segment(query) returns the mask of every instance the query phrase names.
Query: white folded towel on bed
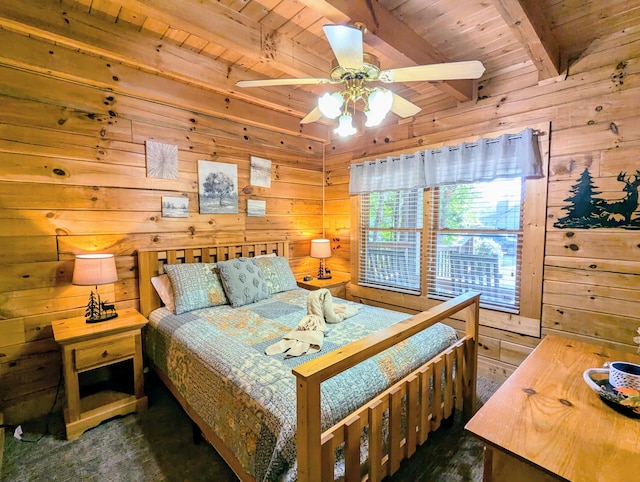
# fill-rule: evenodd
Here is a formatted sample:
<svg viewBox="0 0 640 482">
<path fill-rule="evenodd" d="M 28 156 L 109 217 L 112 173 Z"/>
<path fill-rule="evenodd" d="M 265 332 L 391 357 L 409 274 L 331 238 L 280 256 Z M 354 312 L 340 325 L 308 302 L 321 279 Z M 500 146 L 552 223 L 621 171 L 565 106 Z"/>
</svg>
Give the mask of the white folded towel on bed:
<svg viewBox="0 0 640 482">
<path fill-rule="evenodd" d="M 285 358 L 315 353 L 321 350 L 324 338 L 327 330 L 326 323 L 339 323 L 345 319 L 356 314 L 358 310 L 358 306 L 340 305 L 333 305 L 332 297 L 329 290 L 323 288 L 309 293 L 307 300 L 307 313 L 299 323 L 296 329 L 284 335 L 283 339 L 266 348 L 265 352 L 268 356 L 286 352 Z"/>
</svg>

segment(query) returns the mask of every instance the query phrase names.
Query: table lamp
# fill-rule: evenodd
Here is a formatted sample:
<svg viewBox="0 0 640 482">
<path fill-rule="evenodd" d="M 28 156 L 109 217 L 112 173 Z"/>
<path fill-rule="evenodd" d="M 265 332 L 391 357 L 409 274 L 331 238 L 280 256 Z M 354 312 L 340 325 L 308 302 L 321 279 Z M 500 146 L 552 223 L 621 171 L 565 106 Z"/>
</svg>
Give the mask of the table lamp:
<svg viewBox="0 0 640 482">
<path fill-rule="evenodd" d="M 77 255 L 75 259 L 72 284 L 83 286 L 95 286 L 95 296 L 92 289 L 87 307 L 85 314 L 86 323 L 95 323 L 110 320 L 118 316 L 115 309 L 115 305 L 105 301 L 101 301 L 98 289 L 98 285 L 108 284 L 117 281 L 117 273 L 114 256 L 111 254 L 87 254 L 85 255 Z"/>
<path fill-rule="evenodd" d="M 311 240 L 310 257 L 320 259 L 320 262 L 318 275 L 317 279 L 331 279 L 332 277 L 329 271 L 325 270 L 324 263 L 324 259 L 331 257 L 331 250 L 330 241 L 327 239 L 315 239 Z"/>
</svg>

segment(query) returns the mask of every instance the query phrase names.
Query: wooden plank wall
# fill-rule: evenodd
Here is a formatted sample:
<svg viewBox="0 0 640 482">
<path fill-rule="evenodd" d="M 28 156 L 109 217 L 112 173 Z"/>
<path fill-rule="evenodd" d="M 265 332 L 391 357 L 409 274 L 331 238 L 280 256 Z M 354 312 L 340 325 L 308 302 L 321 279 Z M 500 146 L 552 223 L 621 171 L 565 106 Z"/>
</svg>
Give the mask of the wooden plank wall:
<svg viewBox="0 0 640 482">
<path fill-rule="evenodd" d="M 636 26 L 598 40 L 559 77 L 540 83 L 535 68 L 521 68 L 499 78 L 482 79 L 478 101 L 457 106 L 444 96 L 431 100 L 437 112 L 417 118 L 412 122 L 368 131 L 361 137 L 335 141 L 327 147 L 325 222 L 328 237 L 334 239 L 334 250 L 345 269 L 354 253 L 350 253 L 352 219 L 348 191 L 348 164 L 363 159 L 373 159 L 397 152 L 414 152 L 423 146 L 446 145 L 457 139 L 477 139 L 493 132 L 516 131 L 551 123 L 548 195 L 534 209 L 546 209 L 544 276 L 541 323 L 541 335 L 551 333 L 630 351 L 636 349 L 632 337 L 640 322 L 640 231 L 620 228 L 582 229 L 560 229 L 553 226 L 558 218 L 567 214 L 562 208 L 584 169 L 588 168 L 601 197 L 608 199 L 622 198 L 624 184 L 616 179 L 622 171 L 632 176 L 640 166 L 640 27 Z M 540 337 L 520 335 L 505 329 L 495 328 L 505 316 L 482 309 L 480 374 L 499 379 L 505 379 L 539 342 Z M 422 300 L 408 300 L 409 296 L 358 287 L 357 296 L 376 304 L 409 306 L 414 310 L 428 305 Z M 640 217 L 637 207 L 632 217 Z"/>
<path fill-rule="evenodd" d="M 621 196 L 617 174 L 639 170 L 640 122 L 640 27 L 635 26 L 596 41 L 562 76 L 540 83 L 534 66 L 515 67 L 504 75 L 482 79 L 478 101 L 459 105 L 445 94 L 435 94 L 418 118 L 365 131 L 366 136 L 337 140 L 326 146 L 326 173 L 322 174 L 322 143 L 312 140 L 239 123 L 243 109 L 261 109 L 246 103 L 236 104 L 187 82 L 158 75 L 158 66 L 136 68 L 86 53 L 6 28 L 0 31 L 0 271 L 0 408 L 9 424 L 47 412 L 52 403 L 59 378 L 60 353 L 51 336 L 51 320 L 82 314 L 89 290 L 70 285 L 74 254 L 97 251 L 116 254 L 120 281 L 101 292 L 121 308 L 138 306 L 135 250 L 165 245 L 196 245 L 214 242 L 285 238 L 290 241 L 292 264 L 296 272 L 315 272 L 318 262 L 307 258 L 309 239 L 320 236 L 324 225 L 334 253 L 328 264 L 333 271 L 351 271 L 351 205 L 348 193 L 348 165 L 356 159 L 370 158 L 507 131 L 516 132 L 530 126 L 551 125 L 548 194 L 535 208 L 547 211 L 541 330 L 633 351 L 632 335 L 640 323 L 640 231 L 617 229 L 570 230 L 554 228 L 570 190 L 586 167 L 604 196 Z M 506 378 L 540 340 L 505 329 L 511 317 L 482 310 L 480 373 L 500 379 Z M 239 173 L 240 211 L 237 215 L 199 215 L 197 199 L 197 163 L 199 159 L 235 163 Z M 151 139 L 174 144 L 179 147 L 179 177 L 176 181 L 146 178 L 144 141 Z M 272 187 L 267 189 L 249 186 L 249 156 L 253 154 L 273 160 Z M 160 201 L 163 195 L 190 197 L 190 218 L 161 218 Z M 370 291 L 371 300 L 416 310 L 421 302 Z M 267 200 L 267 217 L 246 217 L 247 198 Z M 135 48 L 150 49 L 156 40 L 146 38 Z M 114 36 L 113 43 L 131 44 Z M 43 30 L 53 23 L 40 20 Z M 215 115 L 227 107 L 229 115 Z"/>
<path fill-rule="evenodd" d="M 295 272 L 313 272 L 317 265 L 308 256 L 309 240 L 322 235 L 322 144 L 317 141 L 256 128 L 214 116 L 207 112 L 207 92 L 197 87 L 165 79 L 134 69 L 126 69 L 126 87 L 121 87 L 113 75 L 96 77 L 105 67 L 105 60 L 6 30 L 0 30 L 0 270 L 0 409 L 10 424 L 47 412 L 53 401 L 60 374 L 60 352 L 52 337 L 51 320 L 84 314 L 89 288 L 71 286 L 74 254 L 90 252 L 114 253 L 120 278 L 115 285 L 100 287 L 103 299 L 115 300 L 118 308 L 139 307 L 135 251 L 162 245 L 191 246 L 227 241 L 290 240 L 291 262 Z M 198 214 L 197 161 L 202 159 L 238 165 L 239 214 L 222 215 Z M 146 177 L 145 140 L 155 140 L 179 146 L 179 175 L 177 181 Z M 271 188 L 250 187 L 249 170 L 251 154 L 272 160 Z M 187 196 L 190 201 L 189 218 L 162 218 L 161 196 Z M 266 217 L 246 217 L 246 199 L 266 200 Z M 152 92 L 148 86 L 163 86 Z"/>
</svg>

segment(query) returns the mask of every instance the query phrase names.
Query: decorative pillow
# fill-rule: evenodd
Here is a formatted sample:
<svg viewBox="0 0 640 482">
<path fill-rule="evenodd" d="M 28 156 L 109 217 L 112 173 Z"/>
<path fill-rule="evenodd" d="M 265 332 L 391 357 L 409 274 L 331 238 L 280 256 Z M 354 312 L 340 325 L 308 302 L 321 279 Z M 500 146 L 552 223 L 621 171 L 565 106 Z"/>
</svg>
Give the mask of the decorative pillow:
<svg viewBox="0 0 640 482">
<path fill-rule="evenodd" d="M 233 307 L 237 307 L 271 297 L 271 291 L 266 283 L 261 269 L 258 265 L 251 261 L 252 258 L 242 257 L 217 263 L 225 292 Z"/>
<path fill-rule="evenodd" d="M 170 280 L 166 273 L 156 277 L 152 277 L 151 282 L 159 296 L 166 308 L 175 313 L 175 304 L 174 297 Z"/>
<path fill-rule="evenodd" d="M 227 304 L 228 302 L 217 271 L 216 264 L 212 263 L 187 263 L 183 264 L 164 264 L 164 270 L 170 279 L 175 301 L 175 313 L 179 314 L 202 308 Z"/>
<path fill-rule="evenodd" d="M 287 258 L 280 256 L 272 257 L 255 257 L 250 259 L 261 268 L 265 281 L 269 287 L 272 294 L 297 288 L 297 283 L 289 265 Z"/>
</svg>

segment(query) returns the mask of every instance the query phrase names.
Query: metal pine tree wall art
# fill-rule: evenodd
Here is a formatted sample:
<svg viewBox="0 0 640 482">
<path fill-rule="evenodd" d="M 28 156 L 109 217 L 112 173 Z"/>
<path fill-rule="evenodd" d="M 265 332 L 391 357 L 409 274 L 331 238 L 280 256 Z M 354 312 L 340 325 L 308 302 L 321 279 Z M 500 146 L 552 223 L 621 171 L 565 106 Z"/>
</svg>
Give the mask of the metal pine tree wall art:
<svg viewBox="0 0 640 482">
<path fill-rule="evenodd" d="M 563 200 L 569 204 L 561 208 L 568 214 L 558 219 L 553 226 L 559 228 L 575 228 L 579 229 L 604 228 L 640 229 L 640 220 L 638 188 L 640 184 L 640 170 L 636 170 L 636 174 L 628 175 L 624 172 L 619 173 L 616 180 L 624 184 L 621 189 L 622 198 L 606 199 L 596 196 L 602 193 L 594 183 L 589 171 L 585 168 L 577 182 L 571 188 L 569 197 Z"/>
</svg>

